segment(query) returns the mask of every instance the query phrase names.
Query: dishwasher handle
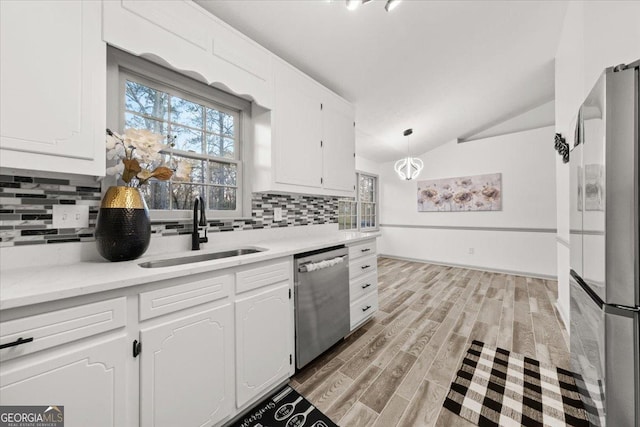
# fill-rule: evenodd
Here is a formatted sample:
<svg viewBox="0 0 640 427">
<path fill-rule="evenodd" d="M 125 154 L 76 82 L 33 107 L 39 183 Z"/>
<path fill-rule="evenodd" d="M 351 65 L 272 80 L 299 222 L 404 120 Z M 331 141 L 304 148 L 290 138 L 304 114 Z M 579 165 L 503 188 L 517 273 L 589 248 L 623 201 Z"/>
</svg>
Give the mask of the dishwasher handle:
<svg viewBox="0 0 640 427">
<path fill-rule="evenodd" d="M 337 257 L 317 262 L 311 262 L 303 264 L 298 267 L 298 272 L 303 273 L 311 272 L 335 266 L 336 265 L 342 263 L 347 255 L 343 255 Z"/>
</svg>

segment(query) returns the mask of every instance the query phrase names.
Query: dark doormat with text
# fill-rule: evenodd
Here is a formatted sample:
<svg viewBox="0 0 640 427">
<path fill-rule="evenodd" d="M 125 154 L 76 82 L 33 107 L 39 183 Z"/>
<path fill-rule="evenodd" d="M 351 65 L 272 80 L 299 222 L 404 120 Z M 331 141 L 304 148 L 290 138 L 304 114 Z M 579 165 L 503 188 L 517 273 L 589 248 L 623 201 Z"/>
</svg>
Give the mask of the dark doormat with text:
<svg viewBox="0 0 640 427">
<path fill-rule="evenodd" d="M 339 427 L 295 390 L 288 385 L 270 397 L 257 404 L 242 417 L 226 427 Z"/>
</svg>

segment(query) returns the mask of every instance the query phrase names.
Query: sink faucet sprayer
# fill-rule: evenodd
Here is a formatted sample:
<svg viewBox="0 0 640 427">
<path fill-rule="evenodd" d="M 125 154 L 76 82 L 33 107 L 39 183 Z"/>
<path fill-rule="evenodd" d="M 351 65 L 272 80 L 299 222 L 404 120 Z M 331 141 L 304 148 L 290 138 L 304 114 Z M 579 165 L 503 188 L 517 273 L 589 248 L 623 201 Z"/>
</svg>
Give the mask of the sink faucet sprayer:
<svg viewBox="0 0 640 427">
<path fill-rule="evenodd" d="M 202 197 L 199 196 L 195 198 L 193 208 L 193 220 L 192 243 L 192 250 L 200 250 L 200 243 L 207 243 L 208 241 L 207 233 L 206 229 L 207 223 L 205 212 L 205 205 L 204 201 Z M 199 236 L 202 229 L 204 232 L 204 237 Z M 200 212 L 200 218 L 198 221 L 198 209 Z"/>
</svg>

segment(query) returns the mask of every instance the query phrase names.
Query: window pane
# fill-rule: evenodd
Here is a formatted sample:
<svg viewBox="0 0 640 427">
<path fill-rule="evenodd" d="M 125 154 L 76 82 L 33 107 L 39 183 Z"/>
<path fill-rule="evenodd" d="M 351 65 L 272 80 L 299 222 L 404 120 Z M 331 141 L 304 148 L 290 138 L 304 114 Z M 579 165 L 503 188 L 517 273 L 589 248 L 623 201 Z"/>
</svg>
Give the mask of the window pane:
<svg viewBox="0 0 640 427">
<path fill-rule="evenodd" d="M 125 108 L 130 111 L 166 120 L 168 115 L 168 94 L 151 88 L 136 82 L 126 81 L 125 88 Z"/>
<path fill-rule="evenodd" d="M 216 162 L 209 162 L 210 170 L 210 176 L 209 183 L 214 184 L 230 186 L 235 186 L 237 181 L 237 168 L 235 164 L 228 164 Z"/>
<path fill-rule="evenodd" d="M 203 129 L 203 111 L 204 107 L 201 105 L 172 95 L 171 100 L 171 121 L 200 129 Z"/>
<path fill-rule="evenodd" d="M 209 209 L 216 210 L 235 210 L 236 206 L 236 189 L 232 188 L 218 187 L 209 187 Z"/>
<path fill-rule="evenodd" d="M 235 142 L 232 138 L 227 138 L 212 134 L 207 133 L 207 154 L 219 157 L 228 158 L 235 158 Z"/>
<path fill-rule="evenodd" d="M 190 172 L 187 178 L 182 180 L 172 178 L 173 181 L 180 181 L 196 183 L 205 183 L 206 171 L 206 161 L 202 160 L 190 159 L 179 156 L 174 156 L 174 166 L 178 161 L 183 162 L 187 162 L 190 164 L 191 168 Z"/>
<path fill-rule="evenodd" d="M 146 202 L 149 209 L 170 209 L 169 190 L 170 182 L 153 180 L 148 182 L 148 184 L 140 187 Z"/>
<path fill-rule="evenodd" d="M 201 185 L 184 183 L 172 183 L 171 187 L 172 201 L 174 210 L 191 210 L 193 207 L 193 201 L 198 196 L 204 197 L 205 193 L 205 187 Z"/>
<path fill-rule="evenodd" d="M 206 127 L 207 132 L 214 133 L 220 135 L 228 136 L 233 137 L 235 134 L 235 126 L 234 117 L 228 114 L 219 111 L 214 109 L 207 108 L 206 111 L 207 116 L 206 117 L 207 126 Z"/>
<path fill-rule="evenodd" d="M 202 131 L 197 131 L 184 127 L 172 124 L 170 133 L 174 139 L 175 148 L 182 151 L 190 151 L 198 153 L 202 153 L 203 147 Z"/>
<path fill-rule="evenodd" d="M 374 178 L 369 177 L 365 176 L 360 176 L 360 201 L 370 202 L 374 201 Z"/>
<path fill-rule="evenodd" d="M 125 124 L 124 129 L 132 128 L 137 129 L 145 129 L 155 133 L 163 135 L 167 135 L 167 123 L 151 119 L 146 118 L 135 114 L 129 113 L 125 113 Z"/>
</svg>

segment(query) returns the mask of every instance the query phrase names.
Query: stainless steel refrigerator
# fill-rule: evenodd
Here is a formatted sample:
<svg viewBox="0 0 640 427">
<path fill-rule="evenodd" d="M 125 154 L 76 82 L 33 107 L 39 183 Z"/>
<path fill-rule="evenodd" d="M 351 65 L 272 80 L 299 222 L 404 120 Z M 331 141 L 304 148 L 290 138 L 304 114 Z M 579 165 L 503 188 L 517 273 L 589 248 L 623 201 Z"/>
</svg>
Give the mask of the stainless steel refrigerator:
<svg viewBox="0 0 640 427">
<path fill-rule="evenodd" d="M 578 114 L 573 148 L 570 154 L 570 276 L 570 325 L 572 369 L 582 375 L 577 386 L 589 392 L 591 397 L 585 400 L 591 423 L 595 425 L 614 427 L 640 427 L 640 333 L 639 314 L 640 310 L 638 213 L 640 204 L 638 173 L 639 108 L 638 101 L 639 76 L 638 71 L 639 61 L 627 66 L 617 66 L 605 70 L 582 105 Z"/>
</svg>

